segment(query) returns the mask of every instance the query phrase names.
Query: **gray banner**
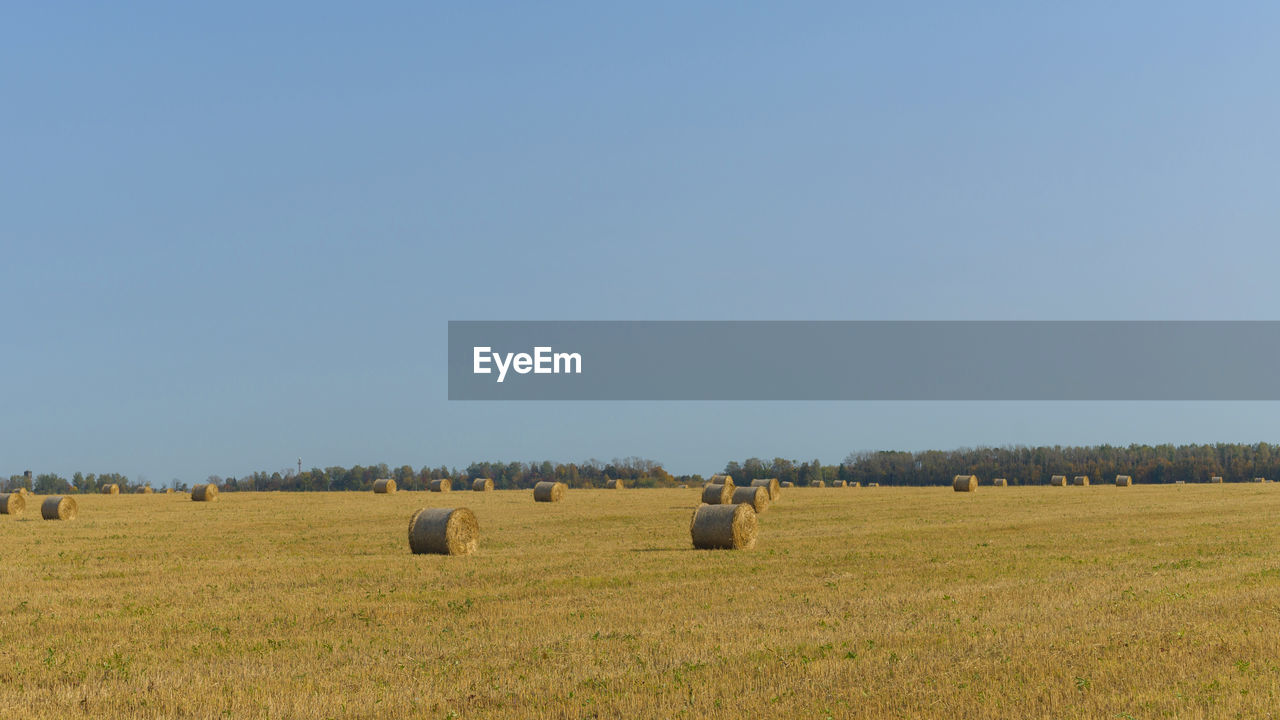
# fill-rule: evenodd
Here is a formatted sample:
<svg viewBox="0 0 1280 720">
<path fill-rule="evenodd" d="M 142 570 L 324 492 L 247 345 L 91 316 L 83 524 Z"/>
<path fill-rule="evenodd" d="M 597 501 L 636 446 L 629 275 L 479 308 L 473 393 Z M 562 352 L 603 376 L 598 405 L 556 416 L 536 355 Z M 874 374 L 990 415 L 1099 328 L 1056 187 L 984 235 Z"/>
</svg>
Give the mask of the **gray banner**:
<svg viewBox="0 0 1280 720">
<path fill-rule="evenodd" d="M 1280 379 L 1270 366 L 1280 357 L 1280 321 L 489 321 L 450 321 L 448 331 L 450 400 L 1280 400 Z"/>
</svg>

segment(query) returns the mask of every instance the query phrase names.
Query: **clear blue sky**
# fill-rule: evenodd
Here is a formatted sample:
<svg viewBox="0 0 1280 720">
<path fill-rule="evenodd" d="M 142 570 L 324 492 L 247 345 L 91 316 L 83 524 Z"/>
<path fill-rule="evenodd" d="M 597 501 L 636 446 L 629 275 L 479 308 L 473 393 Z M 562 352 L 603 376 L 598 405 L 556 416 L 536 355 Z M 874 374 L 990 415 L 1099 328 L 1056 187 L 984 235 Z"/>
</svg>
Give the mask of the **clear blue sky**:
<svg viewBox="0 0 1280 720">
<path fill-rule="evenodd" d="M 376 463 L 462 466 L 473 459 L 568 460 L 643 455 L 677 472 L 708 472 L 752 454 L 838 462 L 849 450 L 977 445 L 1280 440 L 1276 403 L 451 403 L 446 400 L 445 327 L 449 319 L 1275 319 L 1280 295 L 1280 96 L 1273 90 L 1280 61 L 1280 9 L 1274 3 L 980 3 L 802 3 L 745 8 L 741 3 L 382 4 L 304 3 L 135 4 L 10 7 L 0 31 L 0 257 L 5 283 L 0 371 L 0 473 L 114 471 L 160 483 L 305 465 Z"/>
</svg>

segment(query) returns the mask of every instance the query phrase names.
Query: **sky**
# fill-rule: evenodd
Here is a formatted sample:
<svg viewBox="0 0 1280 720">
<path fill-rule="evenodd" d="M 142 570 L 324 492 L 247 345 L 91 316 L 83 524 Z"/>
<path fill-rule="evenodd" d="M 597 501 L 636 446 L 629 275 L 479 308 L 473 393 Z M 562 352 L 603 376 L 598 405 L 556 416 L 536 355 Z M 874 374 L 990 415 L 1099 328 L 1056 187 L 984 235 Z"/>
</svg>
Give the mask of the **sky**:
<svg viewBox="0 0 1280 720">
<path fill-rule="evenodd" d="M 675 473 L 709 473 L 752 455 L 838 462 L 850 451 L 987 445 L 1277 441 L 1277 403 L 448 402 L 445 357 L 448 320 L 1279 319 L 1280 97 L 1272 90 L 1280 56 L 1280 8 L 1271 3 L 981 3 L 802 3 L 747 7 L 740 3 L 222 3 L 200 8 L 171 3 L 10 7 L 0 33 L 0 262 L 7 291 L 0 307 L 0 472 L 120 472 L 155 484 L 294 467 L 379 463 L 463 467 L 475 460 L 654 458 Z"/>
</svg>

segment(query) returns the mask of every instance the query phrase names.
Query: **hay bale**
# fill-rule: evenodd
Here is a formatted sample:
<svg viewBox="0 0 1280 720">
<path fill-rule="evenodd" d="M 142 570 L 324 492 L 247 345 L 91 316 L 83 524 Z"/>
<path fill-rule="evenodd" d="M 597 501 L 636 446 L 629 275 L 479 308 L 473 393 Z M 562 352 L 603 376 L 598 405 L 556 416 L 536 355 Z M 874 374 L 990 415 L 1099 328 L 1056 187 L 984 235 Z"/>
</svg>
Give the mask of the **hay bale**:
<svg viewBox="0 0 1280 720">
<path fill-rule="evenodd" d="M 0 494 L 0 514 L 15 515 L 20 515 L 24 511 L 26 503 L 24 495 L 17 492 Z"/>
<path fill-rule="evenodd" d="M 452 488 L 452 484 L 450 478 L 443 478 L 431 480 L 428 487 L 431 492 L 439 492 L 437 493 L 451 492 Z"/>
<path fill-rule="evenodd" d="M 680 486 L 679 484 L 679 489 L 688 489 L 689 486 L 686 484 L 681 484 Z"/>
<path fill-rule="evenodd" d="M 823 480 L 819 480 L 810 484 L 810 487 L 822 488 L 826 488 L 826 484 Z"/>
<path fill-rule="evenodd" d="M 731 504 L 735 488 L 731 485 L 709 484 L 703 488 L 702 497 L 702 502 L 706 504 L 718 505 L 719 504 Z"/>
<path fill-rule="evenodd" d="M 149 486 L 143 486 L 135 489 L 135 494 L 153 494 L 153 489 Z"/>
<path fill-rule="evenodd" d="M 424 508 L 416 512 L 410 520 L 408 535 L 411 552 L 415 554 L 427 554 L 466 555 L 474 553 L 478 544 L 478 522 L 473 512 L 466 508 Z"/>
<path fill-rule="evenodd" d="M 745 504 L 750 505 L 757 514 L 766 510 L 770 503 L 770 497 L 767 487 L 740 487 L 733 490 L 731 498 L 731 504 Z"/>
<path fill-rule="evenodd" d="M 1117 475 L 1115 483 L 1117 487 L 1127 487 L 1132 486 L 1132 477 L 1127 475 Z"/>
<path fill-rule="evenodd" d="M 492 478 L 477 478 L 472 483 L 472 490 L 478 492 L 488 492 L 494 490 L 494 484 Z"/>
<path fill-rule="evenodd" d="M 567 490 L 567 485 L 562 482 L 554 482 L 544 481 L 536 484 L 534 488 L 534 498 L 536 502 L 558 502 L 562 500 Z"/>
<path fill-rule="evenodd" d="M 846 487 L 846 482 L 841 480 L 837 480 L 832 482 L 832 487 Z"/>
<path fill-rule="evenodd" d="M 869 482 L 867 487 L 874 487 L 878 488 L 880 486 L 878 482 L 871 482 L 870 484 Z"/>
<path fill-rule="evenodd" d="M 114 495 L 118 495 L 120 491 L 119 485 L 115 483 L 110 483 L 100 487 L 101 494 Z"/>
<path fill-rule="evenodd" d="M 1057 487 L 1065 487 L 1067 484 L 1067 478 L 1062 475 L 1055 475 L 1051 477 L 1050 485 Z"/>
<path fill-rule="evenodd" d="M 953 490 L 957 492 L 972 492 L 976 491 L 978 484 L 978 478 L 974 475 L 956 475 L 953 479 Z"/>
<path fill-rule="evenodd" d="M 755 546 L 758 533 L 758 525 L 756 513 L 749 504 L 708 505 L 704 504 L 695 510 L 691 520 L 690 529 L 693 546 L 698 549 L 749 549 Z"/>
<path fill-rule="evenodd" d="M 1186 481 L 1180 480 L 1176 481 L 1175 480 L 1175 484 L 1186 484 Z"/>
<path fill-rule="evenodd" d="M 625 482 L 620 479 L 611 479 L 606 482 L 605 489 L 625 489 Z"/>
<path fill-rule="evenodd" d="M 1008 483 L 1006 478 L 995 478 L 993 481 L 993 486 L 1000 487 L 1007 487 Z"/>
<path fill-rule="evenodd" d="M 730 487 L 735 487 L 735 483 L 730 475 L 720 474 L 715 474 L 704 485 L 704 487 L 713 484 L 717 484 L 726 485 Z"/>
<path fill-rule="evenodd" d="M 1210 483 L 1223 483 L 1223 477 L 1219 476 L 1212 476 L 1209 480 Z"/>
<path fill-rule="evenodd" d="M 191 500 L 201 502 L 211 502 L 217 499 L 218 490 L 215 484 L 210 483 L 195 485 L 191 491 Z"/>
<path fill-rule="evenodd" d="M 1075 486 L 1090 486 L 1089 477 L 1084 475 L 1079 476 L 1074 476 L 1072 483 Z"/>
<path fill-rule="evenodd" d="M 848 483 L 848 486 L 854 488 L 861 488 L 862 486 L 861 482 L 859 481 L 855 481 Z"/>
<path fill-rule="evenodd" d="M 72 520 L 76 518 L 78 511 L 76 502 L 73 498 L 66 496 L 52 496 L 46 498 L 41 505 L 41 514 L 44 520 Z"/>
<path fill-rule="evenodd" d="M 394 479 L 388 478 L 381 479 L 377 479 L 373 485 L 373 492 L 377 494 L 394 494 L 397 490 L 397 485 Z"/>
<path fill-rule="evenodd" d="M 1262 477 L 1256 477 L 1252 480 L 1257 483 L 1265 483 L 1266 479 Z"/>
<path fill-rule="evenodd" d="M 795 486 L 794 482 L 790 481 L 785 481 L 781 483 L 781 488 L 794 488 Z"/>
<path fill-rule="evenodd" d="M 763 478 L 751 480 L 751 486 L 756 487 L 764 487 L 768 489 L 770 500 L 775 501 L 779 499 L 781 487 L 776 478 Z"/>
<path fill-rule="evenodd" d="M 175 493 L 175 489 L 173 488 L 166 488 L 165 490 L 165 494 L 173 494 Z"/>
</svg>

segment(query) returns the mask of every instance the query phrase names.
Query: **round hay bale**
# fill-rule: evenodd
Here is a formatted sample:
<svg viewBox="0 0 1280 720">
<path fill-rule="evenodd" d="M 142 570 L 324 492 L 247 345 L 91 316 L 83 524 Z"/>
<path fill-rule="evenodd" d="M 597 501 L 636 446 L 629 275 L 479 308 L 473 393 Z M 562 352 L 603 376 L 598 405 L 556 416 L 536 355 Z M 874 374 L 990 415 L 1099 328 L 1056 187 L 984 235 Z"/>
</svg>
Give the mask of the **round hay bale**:
<svg viewBox="0 0 1280 720">
<path fill-rule="evenodd" d="M 492 478 L 476 478 L 472 483 L 472 490 L 479 492 L 488 492 L 494 490 L 494 484 Z"/>
<path fill-rule="evenodd" d="M 856 488 L 861 488 L 862 486 L 861 482 L 859 481 L 849 482 L 849 487 Z"/>
<path fill-rule="evenodd" d="M 993 486 L 1000 487 L 1007 487 L 1008 483 L 1006 478 L 995 478 L 993 481 Z"/>
<path fill-rule="evenodd" d="M 733 489 L 731 500 L 732 504 L 745 504 L 750 505 L 757 514 L 766 510 L 770 503 L 769 491 L 767 487 L 742 487 Z"/>
<path fill-rule="evenodd" d="M 1252 480 L 1257 483 L 1265 483 L 1266 479 L 1262 477 L 1256 477 Z"/>
<path fill-rule="evenodd" d="M 972 492 L 976 491 L 978 484 L 978 478 L 974 475 L 956 475 L 953 479 L 953 490 L 957 492 Z"/>
<path fill-rule="evenodd" d="M 715 474 L 704 484 L 720 484 L 734 486 L 733 478 L 729 475 L 723 474 Z"/>
<path fill-rule="evenodd" d="M 410 521 L 408 535 L 411 552 L 415 554 L 425 554 L 468 555 L 474 553 L 478 544 L 478 522 L 473 512 L 466 508 L 425 508 L 416 512 Z"/>
<path fill-rule="evenodd" d="M 135 494 L 153 494 L 154 490 L 149 486 L 142 486 L 134 490 Z"/>
<path fill-rule="evenodd" d="M 26 503 L 24 495 L 17 492 L 0 494 L 0 514 L 15 515 L 20 515 L 24 511 Z"/>
<path fill-rule="evenodd" d="M 779 500 L 781 487 L 776 478 L 762 478 L 752 480 L 751 486 L 756 487 L 767 487 L 771 501 Z"/>
<path fill-rule="evenodd" d="M 1078 486 L 1090 486 L 1089 477 L 1084 475 L 1079 476 L 1075 476 L 1073 480 L 1073 485 Z"/>
<path fill-rule="evenodd" d="M 1067 480 L 1066 476 L 1062 475 L 1055 475 L 1051 477 L 1050 485 L 1058 487 L 1065 487 L 1067 484 Z"/>
<path fill-rule="evenodd" d="M 435 479 L 430 481 L 429 486 L 429 491 L 442 493 L 447 492 L 451 492 L 452 488 L 452 484 L 450 478 L 442 478 L 440 479 Z"/>
<path fill-rule="evenodd" d="M 625 482 L 620 479 L 610 479 L 606 484 L 606 489 L 625 489 Z"/>
<path fill-rule="evenodd" d="M 394 494 L 397 490 L 397 486 L 395 480 L 390 478 L 386 478 L 382 479 L 377 479 L 373 485 L 373 492 L 376 494 Z"/>
<path fill-rule="evenodd" d="M 1127 475 L 1117 475 L 1116 478 L 1115 483 L 1117 487 L 1127 487 L 1132 486 L 1132 477 Z"/>
<path fill-rule="evenodd" d="M 1209 481 L 1211 483 L 1223 483 L 1223 477 L 1219 476 L 1212 476 Z"/>
<path fill-rule="evenodd" d="M 832 482 L 832 487 L 846 487 L 846 482 L 841 480 L 837 480 Z"/>
<path fill-rule="evenodd" d="M 749 549 L 755 546 L 758 533 L 758 524 L 755 510 L 747 504 L 709 505 L 704 504 L 695 510 L 691 519 L 690 529 L 693 546 L 698 549 Z"/>
<path fill-rule="evenodd" d="M 201 502 L 211 502 L 217 499 L 218 490 L 215 484 L 200 484 L 193 487 L 191 491 L 191 500 Z"/>
<path fill-rule="evenodd" d="M 733 501 L 733 496 L 735 488 L 731 485 L 710 484 L 704 487 L 702 494 L 702 502 L 706 504 L 716 505 L 721 504 L 731 504 Z"/>
<path fill-rule="evenodd" d="M 536 484 L 534 488 L 534 498 L 536 502 L 558 502 L 562 500 L 567 490 L 567 484 L 560 482 L 543 481 Z"/>
<path fill-rule="evenodd" d="M 819 480 L 814 482 L 810 485 L 811 487 L 824 488 L 827 486 L 824 480 Z"/>
<path fill-rule="evenodd" d="M 119 485 L 115 483 L 110 483 L 100 487 L 101 494 L 114 495 L 118 495 L 120 491 Z"/>
<path fill-rule="evenodd" d="M 41 514 L 44 520 L 72 520 L 76 518 L 78 511 L 76 502 L 73 498 L 66 496 L 52 496 L 46 498 L 41 505 Z"/>
<path fill-rule="evenodd" d="M 871 482 L 870 484 L 869 482 L 867 487 L 874 487 L 878 488 L 880 486 L 878 482 Z"/>
</svg>

